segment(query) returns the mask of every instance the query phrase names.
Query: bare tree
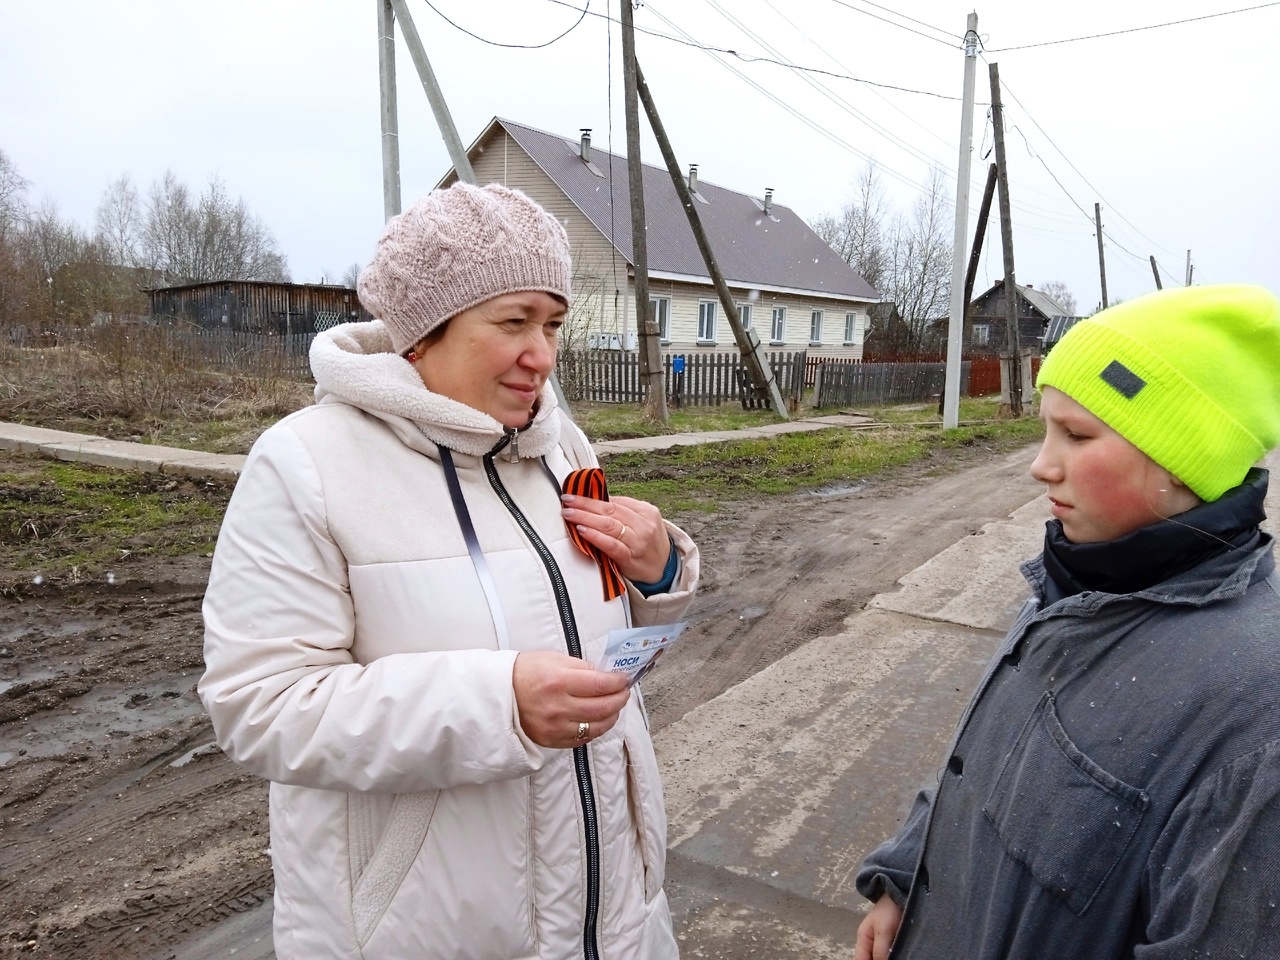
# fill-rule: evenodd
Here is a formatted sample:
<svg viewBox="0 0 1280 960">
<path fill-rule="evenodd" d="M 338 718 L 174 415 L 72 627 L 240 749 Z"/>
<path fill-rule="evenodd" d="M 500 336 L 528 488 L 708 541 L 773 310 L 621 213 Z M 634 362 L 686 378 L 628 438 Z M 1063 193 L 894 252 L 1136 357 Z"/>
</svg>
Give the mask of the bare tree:
<svg viewBox="0 0 1280 960">
<path fill-rule="evenodd" d="M 0 149 L 0 246 L 6 244 L 12 233 L 25 222 L 27 215 L 26 192 L 30 185 L 29 181 L 19 173 L 16 166 L 4 151 Z"/>
<path fill-rule="evenodd" d="M 122 267 L 134 267 L 140 264 L 140 240 L 144 222 L 142 203 L 130 176 L 126 173 L 110 184 L 105 191 L 96 211 L 96 232 L 95 237 L 108 261 Z"/>
<path fill-rule="evenodd" d="M 361 265 L 357 262 L 349 265 L 344 272 L 342 276 L 342 284 L 347 287 L 353 289 L 357 289 L 359 275 L 362 269 Z"/>
<path fill-rule="evenodd" d="M 918 351 L 937 349 L 934 323 L 945 315 L 949 305 L 952 247 L 950 234 L 952 211 L 945 179 L 941 170 L 935 167 L 931 170 L 922 192 L 915 202 L 910 218 L 897 216 L 889 228 L 886 245 L 889 259 L 882 291 L 895 306 L 905 326 L 906 343 L 893 344 L 893 348 Z"/>
<path fill-rule="evenodd" d="M 1054 280 L 1041 285 L 1038 289 L 1058 303 L 1064 310 L 1066 316 L 1077 316 L 1077 303 L 1076 299 L 1064 281 Z"/>
<path fill-rule="evenodd" d="M 868 162 L 856 181 L 854 198 L 836 215 L 825 215 L 816 219 L 811 225 L 815 232 L 872 287 L 879 289 L 884 280 L 888 259 L 884 236 L 888 212 L 878 170 L 873 162 Z"/>
<path fill-rule="evenodd" d="M 232 201 L 220 179 L 213 177 L 202 194 L 193 200 L 190 190 L 169 171 L 152 185 L 148 194 L 140 245 L 144 261 L 170 283 L 197 282 L 228 279 L 288 281 L 287 261 L 278 249 L 273 235 L 257 216 L 251 213 L 243 199 Z"/>
</svg>

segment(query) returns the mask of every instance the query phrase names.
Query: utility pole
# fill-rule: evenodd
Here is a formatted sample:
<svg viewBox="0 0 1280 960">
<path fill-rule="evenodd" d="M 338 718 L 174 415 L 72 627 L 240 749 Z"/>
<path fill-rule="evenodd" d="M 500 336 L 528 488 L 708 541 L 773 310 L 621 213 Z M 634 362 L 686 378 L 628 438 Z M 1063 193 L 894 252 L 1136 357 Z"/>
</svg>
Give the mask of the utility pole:
<svg viewBox="0 0 1280 960">
<path fill-rule="evenodd" d="M 636 297 L 637 330 L 640 342 L 640 373 L 646 385 L 645 417 L 666 425 L 669 421 L 660 348 L 660 331 L 651 316 L 647 250 L 647 229 L 643 185 L 643 168 L 641 160 L 636 58 L 631 0 L 620 0 L 624 71 L 624 95 L 633 260 Z"/>
<path fill-rule="evenodd" d="M 377 0 L 379 7 L 379 59 L 382 96 L 383 135 L 384 204 L 387 220 L 401 211 L 400 174 L 396 112 L 396 86 L 394 68 L 394 23 L 397 18 L 402 27 L 406 43 L 458 178 L 466 183 L 477 184 L 477 179 L 434 74 L 405 0 Z M 570 409 L 554 371 L 549 380 L 560 407 L 569 415 Z"/>
<path fill-rule="evenodd" d="M 974 236 L 973 246 L 965 278 L 964 294 L 965 300 L 965 341 L 968 342 L 971 336 L 969 306 L 972 300 L 973 289 L 979 264 L 991 207 L 997 183 L 998 169 L 996 163 L 990 163 Z"/>
<path fill-rule="evenodd" d="M 1162 290 L 1162 284 L 1154 254 L 1150 256 L 1150 261 L 1157 289 L 1158 290 Z"/>
<path fill-rule="evenodd" d="M 1106 283 L 1105 270 L 1104 247 L 1100 208 L 1100 203 L 1095 203 L 1095 219 L 1100 273 L 1102 309 L 1109 307 Z"/>
<path fill-rule="evenodd" d="M 1186 258 L 1185 283 L 1186 287 L 1191 285 L 1192 273 L 1193 268 L 1191 258 L 1191 250 L 1188 248 Z"/>
<path fill-rule="evenodd" d="M 977 45 L 977 12 L 968 14 L 964 42 L 965 56 L 964 81 L 953 241 L 953 258 L 950 293 L 951 304 L 949 320 L 943 400 L 943 425 L 947 430 L 958 426 L 959 389 L 968 299 L 962 284 L 965 269 L 964 246 L 967 236 L 968 203 L 972 152 L 972 135 Z"/>
<path fill-rule="evenodd" d="M 401 25 L 407 45 L 458 177 L 468 183 L 475 184 L 476 178 L 449 111 L 407 6 L 404 0 L 390 0 L 394 12 Z"/>
<path fill-rule="evenodd" d="M 379 60 L 383 177 L 384 209 L 384 219 L 389 220 L 401 211 L 400 170 L 395 70 L 394 16 L 389 0 L 378 0 Z"/>
<path fill-rule="evenodd" d="M 754 388 L 767 392 L 775 413 L 784 420 L 789 419 L 786 407 L 770 368 L 765 360 L 760 340 L 754 330 L 746 330 L 742 327 L 735 302 L 715 259 L 708 239 L 703 229 L 695 204 L 664 129 L 641 70 L 637 62 L 636 67 L 637 91 L 667 166 L 678 196 L 684 208 L 692 231 L 716 290 L 720 304 L 730 325 Z"/>
<path fill-rule="evenodd" d="M 1007 322 L 1007 349 L 1010 355 L 1008 368 L 1009 414 L 1014 417 L 1022 416 L 1021 360 L 1018 321 L 1018 297 L 1015 273 L 1013 244 L 1011 230 L 1011 211 L 998 64 L 990 63 L 989 69 L 992 103 L 993 132 L 998 173 L 999 201 L 1004 267 L 1004 288 Z"/>
</svg>

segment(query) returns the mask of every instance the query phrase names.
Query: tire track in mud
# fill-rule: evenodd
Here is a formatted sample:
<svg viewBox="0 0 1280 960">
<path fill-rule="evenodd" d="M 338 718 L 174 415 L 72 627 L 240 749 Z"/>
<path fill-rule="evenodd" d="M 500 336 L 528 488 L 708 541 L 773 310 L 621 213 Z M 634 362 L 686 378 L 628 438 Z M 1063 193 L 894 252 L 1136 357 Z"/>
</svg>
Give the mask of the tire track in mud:
<svg viewBox="0 0 1280 960">
<path fill-rule="evenodd" d="M 679 517 L 703 552 L 703 585 L 690 615 L 690 627 L 645 688 L 646 705 L 654 730 L 662 728 L 814 638 L 838 632 L 846 619 L 877 594 L 893 589 L 898 578 L 989 521 L 1002 519 L 1041 490 L 1026 472 L 1035 448 L 994 457 L 940 479 L 912 476 L 878 480 L 846 491 L 772 498 L 735 506 L 736 522 Z"/>
</svg>

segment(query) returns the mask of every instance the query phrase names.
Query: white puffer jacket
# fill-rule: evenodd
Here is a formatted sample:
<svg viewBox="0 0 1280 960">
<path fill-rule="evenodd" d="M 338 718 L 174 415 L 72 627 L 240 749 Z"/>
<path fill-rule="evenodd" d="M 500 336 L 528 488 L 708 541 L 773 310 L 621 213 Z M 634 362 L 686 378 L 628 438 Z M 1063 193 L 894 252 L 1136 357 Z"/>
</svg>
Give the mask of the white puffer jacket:
<svg viewBox="0 0 1280 960">
<path fill-rule="evenodd" d="M 519 723 L 510 675 L 519 650 L 567 650 L 554 577 L 562 577 L 585 660 L 595 662 L 609 630 L 627 625 L 623 599 L 604 603 L 598 567 L 568 539 L 556 490 L 538 458 L 560 478 L 593 458 L 582 434 L 555 409 L 554 393 L 545 389 L 535 422 L 518 435 L 518 461 L 506 449 L 485 463 L 504 430 L 489 416 L 427 391 L 411 366 L 394 354 L 380 321 L 336 328 L 317 338 L 311 352 L 319 403 L 282 420 L 256 442 L 229 506 L 217 545 L 204 607 L 206 671 L 198 687 L 224 752 L 242 766 L 270 780 L 271 843 L 275 870 L 275 951 L 280 960 L 335 958 L 442 960 L 668 960 L 677 956 L 663 884 L 666 824 L 657 767 L 642 705 L 635 693 L 612 730 L 578 751 L 542 749 L 526 738 Z M 671 592 L 646 599 L 629 586 L 628 601 L 635 626 L 677 621 L 685 612 L 698 580 L 698 551 L 682 530 L 669 526 L 681 563 Z M 510 649 L 500 650 L 491 614 L 446 488 L 437 443 L 449 447 L 509 631 Z M 499 486 L 526 521 L 527 529 L 499 497 Z M 535 550 L 535 537 L 550 553 L 550 565 Z"/>
</svg>

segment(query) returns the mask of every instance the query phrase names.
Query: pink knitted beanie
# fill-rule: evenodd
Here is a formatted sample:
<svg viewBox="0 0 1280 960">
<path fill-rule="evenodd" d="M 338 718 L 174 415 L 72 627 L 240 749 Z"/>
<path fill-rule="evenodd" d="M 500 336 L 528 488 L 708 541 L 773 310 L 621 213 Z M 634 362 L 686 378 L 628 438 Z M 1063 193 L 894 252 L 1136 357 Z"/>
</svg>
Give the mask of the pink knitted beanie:
<svg viewBox="0 0 1280 960">
<path fill-rule="evenodd" d="M 396 353 L 403 353 L 441 324 L 465 310 L 504 293 L 541 290 L 570 302 L 572 270 L 568 239 L 562 223 L 521 192 L 495 183 L 483 187 L 457 182 L 446 189 L 433 191 L 387 223 L 371 261 L 359 275 L 358 294 L 363 307 L 386 324 Z"/>
</svg>

